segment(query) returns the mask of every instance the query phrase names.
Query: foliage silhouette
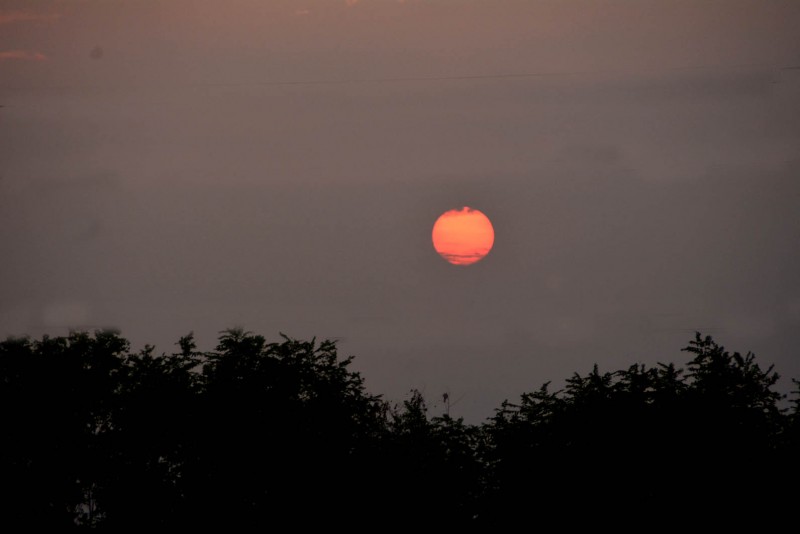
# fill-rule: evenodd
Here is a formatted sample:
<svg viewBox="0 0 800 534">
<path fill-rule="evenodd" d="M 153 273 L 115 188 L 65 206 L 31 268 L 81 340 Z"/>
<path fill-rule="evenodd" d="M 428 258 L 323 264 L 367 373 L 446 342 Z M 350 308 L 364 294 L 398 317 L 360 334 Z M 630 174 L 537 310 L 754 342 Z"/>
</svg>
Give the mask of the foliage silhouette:
<svg viewBox="0 0 800 534">
<path fill-rule="evenodd" d="M 643 519 L 664 524 L 681 519 L 684 512 L 719 523 L 719 518 L 779 520 L 790 517 L 797 498 L 800 390 L 783 409 L 773 368 L 761 369 L 752 354 L 731 353 L 699 332 L 684 350 L 692 356 L 685 368 L 663 363 L 650 369 L 638 363 L 622 370 L 571 375 L 562 390 L 551 392 L 549 382 L 512 403 L 506 401 L 486 423 L 472 426 L 447 414 L 431 418 L 423 396 L 415 390 L 397 407 L 366 391 L 362 376 L 349 369 L 353 357 L 339 358 L 334 341 L 301 341 L 282 335 L 279 343 L 237 328 L 221 332 L 214 351 L 198 352 L 192 333 L 179 339 L 177 353 L 156 355 L 152 346 L 135 353 L 117 331 L 75 332 L 66 337 L 10 338 L 0 344 L 0 418 L 5 437 L 0 448 L 3 491 L 2 514 L 5 524 L 29 529 L 178 527 L 187 528 L 263 528 L 290 521 L 291 525 L 360 528 L 391 520 L 393 526 L 478 526 L 488 529 L 524 522 L 564 519 L 564 505 L 573 510 L 569 523 L 615 517 L 621 525 Z"/>
<path fill-rule="evenodd" d="M 684 509 L 687 504 L 697 506 L 694 515 L 743 517 L 770 510 L 774 517 L 788 501 L 779 481 L 787 475 L 788 462 L 781 461 L 782 452 L 796 446 L 780 439 L 789 421 L 778 405 L 782 396 L 773 390 L 779 376 L 770 368 L 763 372 L 751 355 L 730 354 L 710 338 L 698 334 L 685 350 L 695 355 L 685 370 L 662 364 L 650 370 L 639 364 L 615 373 L 599 373 L 597 366 L 587 376 L 572 375 L 563 391 L 551 393 L 546 383 L 539 391 L 524 395 L 518 405 L 505 402 L 487 427 L 493 447 L 488 462 L 492 467 L 497 490 L 488 503 L 487 520 L 499 522 L 511 519 L 508 510 L 529 510 L 534 502 L 539 516 L 549 516 L 565 499 L 585 513 L 631 517 L 634 510 L 639 517 L 664 517 L 667 511 Z"/>
<path fill-rule="evenodd" d="M 416 526 L 433 523 L 455 527 L 471 523 L 477 503 L 481 495 L 483 469 L 479 453 L 482 444 L 483 434 L 478 427 L 465 424 L 462 418 L 455 419 L 447 415 L 429 418 L 425 401 L 420 391 L 412 390 L 410 398 L 390 411 L 384 441 L 384 480 L 389 482 L 384 490 L 394 503 L 398 503 L 402 510 L 401 522 L 410 526 Z"/>
</svg>

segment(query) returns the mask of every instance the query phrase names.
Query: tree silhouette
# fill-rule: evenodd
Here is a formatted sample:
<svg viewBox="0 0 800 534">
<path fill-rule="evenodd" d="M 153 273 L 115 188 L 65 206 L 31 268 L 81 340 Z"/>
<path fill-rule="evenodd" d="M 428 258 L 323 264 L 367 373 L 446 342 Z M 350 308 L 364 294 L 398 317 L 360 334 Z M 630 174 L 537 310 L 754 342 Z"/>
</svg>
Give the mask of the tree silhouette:
<svg viewBox="0 0 800 534">
<path fill-rule="evenodd" d="M 334 342 L 298 341 L 285 336 L 281 343 L 267 343 L 263 337 L 236 328 L 222 333 L 216 351 L 208 354 L 202 370 L 201 422 L 195 426 L 193 463 L 187 488 L 188 501 L 195 507 L 187 514 L 205 524 L 250 527 L 270 525 L 287 517 L 299 525 L 333 517 L 365 491 L 359 484 L 368 471 L 372 440 L 381 430 L 384 408 L 380 398 L 366 394 L 360 374 L 347 370 L 353 358 L 339 360 Z"/>
<path fill-rule="evenodd" d="M 367 528 L 388 523 L 395 527 L 447 526 L 493 529 L 549 520 L 596 526 L 613 520 L 615 525 L 641 528 L 685 524 L 688 517 L 719 528 L 721 521 L 757 521 L 760 529 L 792 518 L 798 495 L 800 428 L 800 391 L 795 391 L 788 408 L 782 408 L 776 372 L 759 367 L 753 354 L 731 353 L 699 332 L 684 350 L 692 357 L 685 366 L 635 364 L 623 370 L 571 375 L 561 390 L 551 391 L 549 382 L 512 403 L 506 401 L 484 425 L 470 425 L 447 414 L 430 418 L 424 397 L 416 390 L 397 407 L 366 391 L 362 377 L 350 369 L 353 357 L 339 358 L 334 341 L 300 341 L 283 335 L 277 343 L 238 328 L 222 331 L 214 351 L 198 352 L 192 333 L 179 339 L 177 353 L 156 355 L 153 346 L 134 353 L 118 332 L 72 333 L 66 337 L 10 338 L 0 344 L 0 423 L 5 434 L 0 446 L 3 524 L 20 529 L 105 528 L 115 530 L 152 527 L 237 529 L 265 528 L 289 522 L 295 526 Z"/>
<path fill-rule="evenodd" d="M 421 393 L 412 389 L 410 398 L 389 412 L 384 440 L 384 491 L 389 501 L 402 510 L 402 514 L 395 521 L 406 526 L 432 525 L 463 526 L 471 523 L 482 492 L 483 468 L 479 454 L 483 436 L 478 427 L 465 424 L 462 418 L 455 419 L 447 415 L 430 418 L 427 413 L 427 405 Z"/>
<path fill-rule="evenodd" d="M 200 355 L 187 350 L 179 354 L 154 356 L 152 347 L 147 347 L 139 353 L 127 356 L 120 370 L 119 386 L 116 392 L 116 404 L 110 428 L 105 432 L 99 445 L 104 454 L 106 468 L 96 490 L 96 498 L 104 514 L 103 526 L 116 529 L 170 524 L 181 512 L 186 488 L 182 478 L 190 461 L 195 443 L 194 438 L 195 428 L 203 423 L 199 407 L 201 385 L 195 372 L 201 361 Z M 181 341 L 192 343 L 190 335 Z"/>
<path fill-rule="evenodd" d="M 114 332 L 98 332 L 93 337 L 83 333 L 73 333 L 66 337 L 51 338 L 46 336 L 40 341 L 32 341 L 26 338 L 10 339 L 0 344 L 0 367 L 2 374 L 0 385 L 0 419 L 6 437 L 2 443 L 2 451 L 5 516 L 9 524 L 37 524 L 50 528 L 63 528 L 77 521 L 93 525 L 98 519 L 94 493 L 104 467 L 102 455 L 98 450 L 106 433 L 110 429 L 122 356 L 128 349 L 128 343 Z"/>
<path fill-rule="evenodd" d="M 771 367 L 763 372 L 751 355 L 730 354 L 710 338 L 698 334 L 685 350 L 695 355 L 685 371 L 666 364 L 650 369 L 638 364 L 614 373 L 599 373 L 597 366 L 586 376 L 576 374 L 569 378 L 563 391 L 550 392 L 547 383 L 537 392 L 523 395 L 519 404 L 504 403 L 487 427 L 493 446 L 489 458 L 497 487 L 487 505 L 487 522 L 517 521 L 526 514 L 555 518 L 566 501 L 590 517 L 666 517 L 674 520 L 679 511 L 695 505 L 694 515 L 751 517 L 785 501 L 776 473 L 787 466 L 776 452 L 786 417 L 778 406 L 781 395 L 773 390 L 778 378 Z"/>
</svg>

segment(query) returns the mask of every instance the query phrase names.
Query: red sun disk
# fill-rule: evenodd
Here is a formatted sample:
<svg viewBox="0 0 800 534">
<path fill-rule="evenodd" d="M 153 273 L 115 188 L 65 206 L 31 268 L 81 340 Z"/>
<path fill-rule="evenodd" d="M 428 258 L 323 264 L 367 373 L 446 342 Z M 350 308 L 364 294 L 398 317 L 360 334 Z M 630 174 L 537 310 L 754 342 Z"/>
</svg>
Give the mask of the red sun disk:
<svg viewBox="0 0 800 534">
<path fill-rule="evenodd" d="M 491 222 L 486 215 L 479 211 L 469 207 L 450 210 L 442 214 L 435 222 L 432 233 L 432 239 L 435 250 L 447 261 L 452 264 L 465 266 L 473 264 L 484 258 L 492 249 L 494 242 L 494 230 Z"/>
</svg>

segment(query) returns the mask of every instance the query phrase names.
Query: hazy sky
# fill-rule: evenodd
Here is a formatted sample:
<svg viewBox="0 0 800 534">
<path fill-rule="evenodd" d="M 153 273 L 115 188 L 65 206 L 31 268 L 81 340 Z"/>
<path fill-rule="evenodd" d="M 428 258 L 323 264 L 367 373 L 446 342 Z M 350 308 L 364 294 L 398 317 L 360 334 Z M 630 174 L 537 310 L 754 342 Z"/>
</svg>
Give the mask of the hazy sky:
<svg viewBox="0 0 800 534">
<path fill-rule="evenodd" d="M 149 342 L 170 353 L 179 337 L 193 330 L 202 349 L 212 349 L 218 331 L 235 325 L 268 336 L 336 338 L 343 355 L 353 354 L 370 390 L 396 401 L 417 387 L 440 414 L 442 392 L 457 402 L 451 412 L 478 423 L 506 400 L 599 364 L 601 370 L 689 359 L 681 350 L 699 329 L 732 350 L 751 351 L 786 377 L 800 378 L 800 9 L 798 1 L 256 0 L 0 1 L 0 335 L 66 334 L 70 328 L 116 327 L 138 347 Z M 490 256 L 469 268 L 450 265 L 431 246 L 431 227 L 441 212 L 466 205 L 481 210 L 492 219 L 497 236 Z"/>
</svg>

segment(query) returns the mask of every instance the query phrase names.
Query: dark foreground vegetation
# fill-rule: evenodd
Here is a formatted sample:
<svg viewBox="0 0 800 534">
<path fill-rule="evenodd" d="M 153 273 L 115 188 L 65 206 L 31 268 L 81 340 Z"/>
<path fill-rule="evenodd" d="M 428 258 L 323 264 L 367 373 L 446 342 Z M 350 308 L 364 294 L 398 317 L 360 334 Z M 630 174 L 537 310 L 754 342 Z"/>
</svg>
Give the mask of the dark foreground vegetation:
<svg viewBox="0 0 800 534">
<path fill-rule="evenodd" d="M 647 531 L 671 523 L 697 527 L 697 520 L 768 523 L 786 521 L 795 527 L 799 493 L 800 417 L 796 395 L 787 402 L 775 389 L 777 374 L 758 365 L 752 354 L 731 353 L 699 333 L 689 346 L 686 366 L 664 365 L 573 375 L 561 391 L 550 391 L 547 384 L 512 403 L 505 402 L 488 421 L 478 427 L 447 416 L 429 417 L 423 397 L 415 392 L 398 407 L 366 391 L 361 376 L 348 368 L 352 359 L 339 359 L 334 342 L 300 341 L 285 337 L 277 344 L 241 330 L 227 330 L 213 352 L 198 352 L 191 335 L 180 339 L 178 353 L 155 355 L 152 348 L 131 353 L 128 341 L 115 332 L 74 333 L 66 337 L 16 338 L 0 343 L 0 477 L 3 526 L 57 530 L 99 527 L 114 531 L 151 527 L 208 528 L 227 531 L 284 525 L 296 530 L 317 526 L 379 531 L 397 527 L 543 525 L 542 521 L 558 520 L 563 528 L 586 523 Z"/>
</svg>

